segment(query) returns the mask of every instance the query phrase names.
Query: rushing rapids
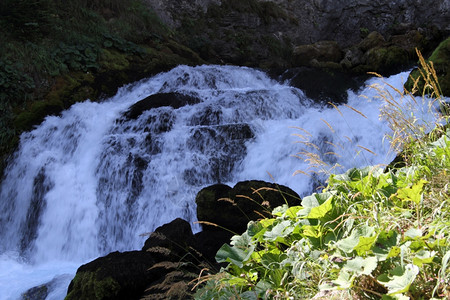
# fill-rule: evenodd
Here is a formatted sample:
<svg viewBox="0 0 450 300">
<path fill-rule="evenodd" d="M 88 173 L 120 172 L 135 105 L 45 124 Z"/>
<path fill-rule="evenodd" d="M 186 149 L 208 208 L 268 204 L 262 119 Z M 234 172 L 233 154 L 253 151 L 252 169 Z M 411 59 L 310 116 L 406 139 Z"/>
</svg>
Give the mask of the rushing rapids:
<svg viewBox="0 0 450 300">
<path fill-rule="evenodd" d="M 388 126 L 379 121 L 379 102 L 366 100 L 349 91 L 348 104 L 361 113 L 341 105 L 338 110 L 315 104 L 298 89 L 271 79 L 263 72 L 247 68 L 227 66 L 206 66 L 192 67 L 180 66 L 172 70 L 121 89 L 116 96 L 99 103 L 85 102 L 74 105 L 60 116 L 49 117 L 37 128 L 22 135 L 19 148 L 10 162 L 0 186 L 0 299 L 16 299 L 24 290 L 50 281 L 48 299 L 60 299 L 64 297 L 68 283 L 80 264 L 111 251 L 121 251 L 141 248 L 145 239 L 142 235 L 177 217 L 183 218 L 191 223 L 196 231 L 201 230 L 196 221 L 194 196 L 202 187 L 219 182 L 232 184 L 240 180 L 253 179 L 272 180 L 290 187 L 302 195 L 310 193 L 320 182 L 320 176 L 292 175 L 296 170 L 309 171 L 307 163 L 293 156 L 305 147 L 296 135 L 308 133 L 311 140 L 322 154 L 334 152 L 324 160 L 330 165 L 339 164 L 342 171 L 350 167 L 387 163 L 392 159 L 388 143 L 383 138 Z M 407 72 L 388 78 L 390 84 L 400 87 Z M 363 88 L 360 92 L 372 99 L 376 91 Z"/>
</svg>

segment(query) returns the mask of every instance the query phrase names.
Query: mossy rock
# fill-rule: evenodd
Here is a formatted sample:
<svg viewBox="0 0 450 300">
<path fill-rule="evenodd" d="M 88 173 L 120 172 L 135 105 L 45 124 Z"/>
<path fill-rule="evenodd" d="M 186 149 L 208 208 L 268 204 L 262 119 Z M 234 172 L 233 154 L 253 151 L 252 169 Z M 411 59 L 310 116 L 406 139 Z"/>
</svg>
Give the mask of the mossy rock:
<svg viewBox="0 0 450 300">
<path fill-rule="evenodd" d="M 440 93 L 444 96 L 450 96 L 450 38 L 448 38 L 439 44 L 441 45 L 436 48 L 428 59 L 429 62 L 433 62 L 434 69 L 435 69 L 439 84 L 440 88 Z M 413 91 L 414 82 L 417 78 L 421 76 L 421 71 L 418 69 L 416 69 L 411 72 L 409 77 L 405 85 L 405 89 L 409 91 L 415 92 L 415 94 L 420 95 L 422 94 L 424 86 L 424 81 L 420 78 L 418 82 L 417 90 Z"/>
<path fill-rule="evenodd" d="M 378 72 L 385 75 L 396 73 L 401 70 L 408 66 L 409 62 L 409 56 L 408 52 L 404 49 L 400 47 L 396 46 L 390 46 L 388 47 L 379 47 L 373 48 L 367 51 L 364 56 L 365 63 L 368 67 L 372 71 Z"/>
<path fill-rule="evenodd" d="M 119 283 L 110 277 L 103 278 L 98 281 L 96 272 L 83 272 L 76 275 L 71 284 L 72 285 L 72 289 L 68 294 L 65 299 L 68 300 L 76 300 L 87 299 L 91 300 L 110 299 L 115 299 L 120 291 L 120 287 Z"/>
<path fill-rule="evenodd" d="M 38 125 L 44 120 L 46 116 L 53 115 L 57 115 L 64 109 L 63 102 L 56 100 L 51 101 L 44 101 L 34 102 L 29 110 L 22 112 L 18 114 L 14 121 L 14 126 L 19 132 L 31 130 L 34 125 Z"/>
<path fill-rule="evenodd" d="M 364 52 L 369 50 L 375 48 L 383 47 L 386 43 L 386 42 L 383 36 L 379 33 L 375 31 L 373 31 L 364 38 L 364 40 L 359 43 L 358 46 Z"/>
<path fill-rule="evenodd" d="M 104 257 L 99 258 L 80 267 L 77 271 L 76 275 L 69 285 L 68 292 L 65 300 L 107 300 L 138 299 L 143 294 L 148 284 L 159 278 L 159 274 L 150 268 L 154 265 L 155 261 L 151 253 L 143 251 L 132 251 L 123 253 L 117 252 L 111 253 Z"/>
</svg>

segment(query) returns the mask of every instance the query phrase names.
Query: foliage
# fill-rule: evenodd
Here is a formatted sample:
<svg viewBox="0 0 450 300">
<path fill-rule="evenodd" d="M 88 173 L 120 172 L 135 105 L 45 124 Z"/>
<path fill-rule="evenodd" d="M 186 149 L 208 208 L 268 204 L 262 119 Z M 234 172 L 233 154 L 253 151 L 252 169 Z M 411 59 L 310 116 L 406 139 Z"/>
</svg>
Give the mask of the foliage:
<svg viewBox="0 0 450 300">
<path fill-rule="evenodd" d="M 79 0 L 68 1 L 54 0 L 5 0 L 0 2 L 0 76 L 0 148 L 0 174 L 3 169 L 4 160 L 16 145 L 20 133 L 43 119 L 46 114 L 53 113 L 39 110 L 39 117 L 32 111 L 34 107 L 54 107 L 46 103 L 57 101 L 64 103 L 64 109 L 72 104 L 75 97 L 60 99 L 48 99 L 48 95 L 55 96 L 55 90 L 61 89 L 61 83 L 70 77 L 80 77 L 75 73 L 96 74 L 103 72 L 111 65 L 118 64 L 110 60 L 119 57 L 123 66 L 123 57 L 140 59 L 147 54 L 145 46 L 158 46 L 170 33 L 143 0 L 97 0 L 93 1 Z M 91 97 L 101 96 L 102 91 L 91 92 Z M 105 53 L 118 52 L 116 56 L 111 55 L 105 60 Z M 85 84 L 79 81 L 78 85 Z"/>
<path fill-rule="evenodd" d="M 415 113 L 398 104 L 383 111 L 381 116 L 391 123 L 393 141 L 402 135 L 405 162 L 402 167 L 381 168 L 380 166 L 349 170 L 342 174 L 330 174 L 326 187 L 319 193 L 315 193 L 302 199 L 302 205 L 289 207 L 284 205 L 273 210 L 273 217 L 250 222 L 245 233 L 233 237 L 230 244 L 223 245 L 216 255 L 216 261 L 226 264 L 219 273 L 204 276 L 196 293 L 196 299 L 328 299 L 448 299 L 450 295 L 450 197 L 449 189 L 450 175 L 450 130 L 437 124 L 436 129 L 425 136 L 424 128 L 418 120 L 405 117 Z M 311 162 L 321 169 L 320 157 Z M 381 93 L 383 99 L 394 99 Z M 437 93 L 435 101 L 442 101 Z M 400 117 L 404 118 L 403 123 L 397 122 Z M 405 97 L 409 97 L 410 93 L 406 92 Z"/>
<path fill-rule="evenodd" d="M 274 209 L 272 218 L 249 223 L 247 231 L 232 238 L 231 245 L 224 244 L 215 257 L 218 262 L 229 263 L 219 274 L 210 278 L 208 284 L 197 292 L 197 299 L 210 299 L 218 297 L 241 299 L 291 298 L 295 299 L 312 297 L 321 290 L 350 290 L 353 294 L 371 298 L 383 297 L 389 299 L 445 297 L 450 280 L 450 237 L 449 233 L 450 219 L 450 198 L 448 192 L 450 157 L 450 130 L 446 135 L 428 145 L 418 157 L 418 162 L 412 166 L 386 172 L 379 168 L 352 169 L 343 174 L 330 176 L 328 185 L 323 192 L 306 197 L 302 201 L 302 206 L 284 206 Z M 433 179 L 439 173 L 440 182 Z"/>
</svg>

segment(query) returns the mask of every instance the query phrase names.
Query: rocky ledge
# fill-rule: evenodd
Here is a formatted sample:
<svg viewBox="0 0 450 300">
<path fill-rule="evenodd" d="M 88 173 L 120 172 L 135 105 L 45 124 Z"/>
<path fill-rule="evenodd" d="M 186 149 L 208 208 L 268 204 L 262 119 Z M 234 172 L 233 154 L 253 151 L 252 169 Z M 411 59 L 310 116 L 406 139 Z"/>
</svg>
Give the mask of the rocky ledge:
<svg viewBox="0 0 450 300">
<path fill-rule="evenodd" d="M 287 187 L 266 182 L 252 180 L 237 183 L 233 188 L 222 184 L 212 185 L 201 190 L 196 196 L 197 214 L 203 228 L 201 232 L 193 234 L 190 224 L 186 221 L 178 218 L 169 223 L 158 228 L 149 236 L 141 250 L 125 252 L 114 252 L 81 266 L 78 270 L 68 289 L 66 300 L 78 299 L 76 300 L 153 299 L 191 299 L 193 294 L 193 288 L 198 281 L 199 277 L 219 271 L 220 266 L 215 260 L 216 253 L 223 244 L 228 242 L 233 234 L 244 230 L 250 220 L 255 220 L 269 215 L 273 208 L 284 204 L 295 205 L 301 205 L 300 197 L 293 191 Z"/>
</svg>

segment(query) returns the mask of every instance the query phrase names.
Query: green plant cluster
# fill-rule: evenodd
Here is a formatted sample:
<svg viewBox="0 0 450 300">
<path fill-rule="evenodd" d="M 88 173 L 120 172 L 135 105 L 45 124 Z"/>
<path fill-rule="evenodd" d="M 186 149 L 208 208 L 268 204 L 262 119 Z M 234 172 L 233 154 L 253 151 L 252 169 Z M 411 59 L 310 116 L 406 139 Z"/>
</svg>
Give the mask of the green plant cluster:
<svg viewBox="0 0 450 300">
<path fill-rule="evenodd" d="M 249 223 L 247 231 L 232 238 L 231 245 L 226 244 L 217 252 L 216 261 L 229 264 L 220 273 L 206 277 L 206 284 L 196 292 L 196 299 L 308 299 L 322 294 L 328 296 L 318 299 L 331 299 L 333 294 L 344 291 L 339 297 L 350 299 L 357 297 L 364 299 L 416 299 L 445 298 L 449 296 L 450 276 L 450 196 L 448 190 L 450 175 L 450 130 L 440 138 L 416 150 L 416 158 L 412 164 L 399 169 L 384 170 L 379 167 L 350 170 L 343 174 L 330 176 L 327 187 L 323 191 L 304 198 L 301 206 L 289 207 L 285 205 L 274 209 L 272 218 Z"/>
</svg>

